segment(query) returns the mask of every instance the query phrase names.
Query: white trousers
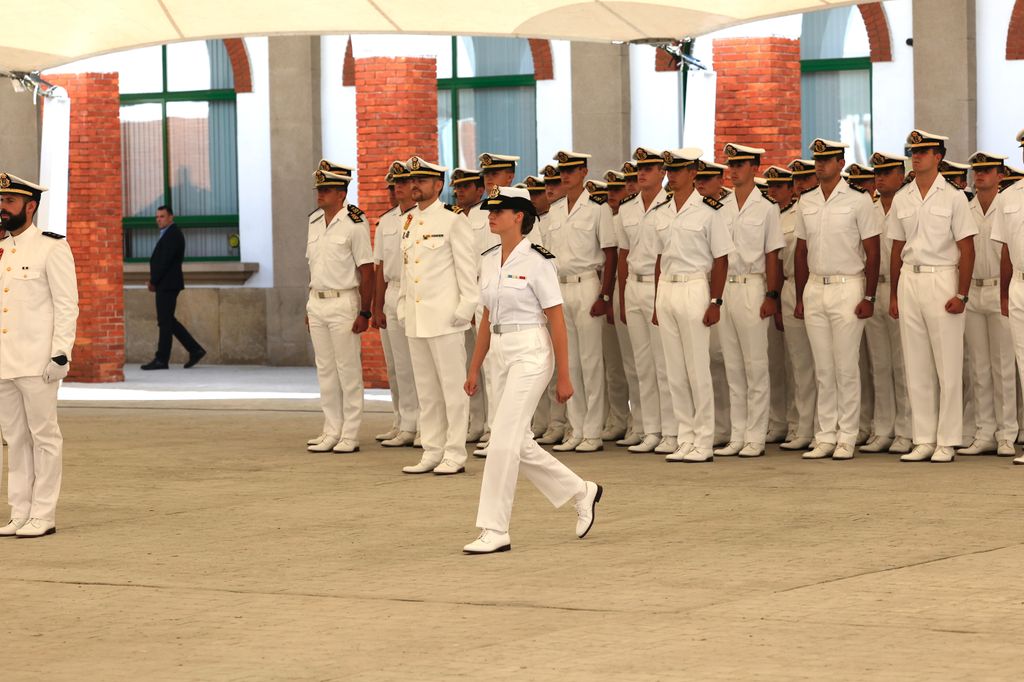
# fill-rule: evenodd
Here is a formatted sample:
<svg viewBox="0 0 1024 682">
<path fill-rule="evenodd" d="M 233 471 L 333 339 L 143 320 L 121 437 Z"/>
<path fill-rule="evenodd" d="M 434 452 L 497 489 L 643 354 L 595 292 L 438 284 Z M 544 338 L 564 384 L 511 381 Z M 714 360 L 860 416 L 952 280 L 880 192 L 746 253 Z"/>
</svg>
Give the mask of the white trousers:
<svg viewBox="0 0 1024 682">
<path fill-rule="evenodd" d="M 605 426 L 614 430 L 624 430 L 628 427 L 630 414 L 629 407 L 629 390 L 625 371 L 623 354 L 616 331 L 616 325 L 607 325 L 607 320 L 603 320 L 602 329 L 602 336 L 603 356 L 605 364 L 605 401 L 606 419 Z"/>
<path fill-rule="evenodd" d="M 783 332 L 779 331 L 771 319 L 767 329 L 769 365 L 770 394 L 769 413 L 769 431 L 780 430 L 784 432 L 788 431 L 787 415 L 792 399 L 787 390 L 786 355 Z"/>
<path fill-rule="evenodd" d="M 728 379 L 726 373 L 720 333 L 722 326 L 721 322 L 710 329 L 710 358 L 712 379 L 714 390 L 715 429 L 714 440 L 716 444 L 724 443 L 730 439 L 731 430 L 730 395 Z"/>
<path fill-rule="evenodd" d="M 362 417 L 364 388 L 362 370 L 360 336 L 352 332 L 352 326 L 359 311 L 359 294 L 355 288 L 336 298 L 321 299 L 311 295 L 307 303 L 309 329 L 313 345 L 324 420 L 323 432 L 331 437 L 358 441 Z"/>
<path fill-rule="evenodd" d="M 677 437 L 678 421 L 674 413 L 666 366 L 665 354 L 659 328 L 652 323 L 655 307 L 655 282 L 637 282 L 629 279 L 625 286 L 625 299 L 627 323 L 637 372 L 644 419 L 643 429 L 645 434 L 660 434 L 666 437 Z"/>
<path fill-rule="evenodd" d="M 489 354 L 494 356 L 496 409 L 491 427 L 491 438 L 485 463 L 476 526 L 504 533 L 508 531 L 518 475 L 520 470 L 556 508 L 584 490 L 584 481 L 534 441 L 530 428 L 530 421 L 540 397 L 545 390 L 553 373 L 554 361 L 550 338 L 545 327 L 492 336 Z"/>
<path fill-rule="evenodd" d="M 770 320 L 760 318 L 760 309 L 765 297 L 765 285 L 763 279 L 755 279 L 745 282 L 728 282 L 725 288 L 720 337 L 729 389 L 731 432 L 729 440 L 763 447 L 768 425 L 768 405 L 770 394 L 767 342 L 767 327 Z"/>
<path fill-rule="evenodd" d="M 1015 269 L 1009 288 L 1009 324 L 1018 373 L 1018 384 L 1024 384 L 1024 281 L 1020 280 Z M 1021 424 L 1024 429 L 1024 414 L 1020 414 Z"/>
<path fill-rule="evenodd" d="M 61 485 L 62 471 L 62 436 L 57 419 L 57 395 L 59 382 L 46 384 L 40 375 L 0 381 L 0 429 L 8 443 L 8 498 L 11 509 L 11 518 L 36 518 L 55 523 L 55 512 Z"/>
<path fill-rule="evenodd" d="M 637 432 L 642 431 L 643 419 L 643 413 L 639 385 L 638 373 L 632 343 L 630 338 L 628 326 L 621 322 L 620 313 L 619 297 L 615 295 L 615 332 L 618 339 L 628 391 L 628 397 L 630 409 L 630 429 Z"/>
<path fill-rule="evenodd" d="M 468 432 L 482 432 L 487 429 L 490 421 L 490 408 L 489 404 L 490 392 L 490 383 L 488 379 L 491 369 L 491 361 L 486 357 L 480 371 L 480 390 L 469 399 Z M 465 349 L 467 361 L 466 371 L 474 353 L 479 325 L 482 319 L 482 307 L 477 312 L 475 320 L 475 326 L 471 326 L 465 333 Z"/>
<path fill-rule="evenodd" d="M 384 350 L 395 418 L 393 426 L 399 430 L 416 433 L 418 427 L 419 405 L 417 397 L 410 353 L 404 325 L 399 322 L 397 315 L 398 282 L 390 283 L 385 294 L 384 311 L 388 328 L 381 330 L 382 345 Z"/>
<path fill-rule="evenodd" d="M 963 400 L 963 347 L 965 319 L 963 314 L 956 315 L 945 312 L 945 303 L 956 294 L 958 274 L 955 268 L 933 273 L 914 273 L 912 267 L 904 266 L 901 272 L 898 293 L 901 338 L 912 416 L 913 440 L 915 444 L 932 444 L 955 447 L 962 442 Z"/>
<path fill-rule="evenodd" d="M 898 346 L 894 347 L 894 341 L 898 344 L 898 329 L 894 340 L 888 303 L 890 289 L 888 283 L 879 282 L 876 292 L 877 299 L 872 317 L 865 321 L 864 332 L 869 355 L 873 392 L 872 433 L 876 436 L 890 439 L 897 435 L 908 437 L 910 432 L 897 433 L 896 426 L 898 412 L 906 413 L 906 408 L 898 405 L 896 383 L 901 383 L 905 392 L 905 380 L 897 376 L 897 355 L 900 373 L 902 373 L 902 354 Z"/>
<path fill-rule="evenodd" d="M 715 422 L 714 407 L 714 393 L 710 365 L 710 329 L 703 324 L 703 318 L 710 301 L 709 285 L 707 279 L 696 279 L 685 282 L 669 282 L 663 279 L 659 286 L 657 305 L 660 333 L 668 368 L 667 377 L 680 443 L 692 442 L 695 447 L 708 451 L 713 447 Z"/>
<path fill-rule="evenodd" d="M 1015 361 L 1009 320 L 1001 315 L 999 285 L 979 286 L 975 284 L 971 288 L 965 315 L 965 343 L 970 370 L 976 427 L 973 437 L 985 441 L 1015 441 L 1018 428 L 1017 418 Z"/>
<path fill-rule="evenodd" d="M 602 326 L 606 324 L 604 317 L 591 317 L 590 311 L 600 292 L 600 281 L 595 276 L 582 282 L 562 283 L 563 308 L 568 334 L 570 370 L 575 393 L 567 404 L 567 416 L 575 437 L 600 440 L 604 425 L 604 394 L 605 390 L 602 342 Z"/>
<path fill-rule="evenodd" d="M 811 278 L 807 283 L 803 295 L 806 329 L 813 356 L 817 389 L 817 409 L 818 431 L 815 437 L 819 443 L 845 443 L 853 446 L 858 436 L 861 402 L 860 349 L 865 320 L 857 319 L 854 310 L 864 295 L 865 280 L 861 278 L 843 282 L 824 284 Z"/>
<path fill-rule="evenodd" d="M 466 459 L 466 439 L 468 423 L 469 399 L 464 390 L 466 375 L 466 348 L 464 331 L 428 338 L 409 338 L 409 343 L 418 397 L 420 402 L 420 430 L 423 449 L 422 461 L 438 464 L 443 459 L 449 459 L 462 466 Z"/>
<path fill-rule="evenodd" d="M 804 320 L 795 318 L 794 313 L 796 296 L 794 283 L 787 282 L 781 293 L 784 329 L 784 337 L 790 378 L 792 383 L 792 388 L 789 392 L 792 397 L 796 413 L 795 426 L 792 430 L 794 435 L 798 438 L 810 439 L 814 437 L 817 393 L 813 356 Z"/>
</svg>

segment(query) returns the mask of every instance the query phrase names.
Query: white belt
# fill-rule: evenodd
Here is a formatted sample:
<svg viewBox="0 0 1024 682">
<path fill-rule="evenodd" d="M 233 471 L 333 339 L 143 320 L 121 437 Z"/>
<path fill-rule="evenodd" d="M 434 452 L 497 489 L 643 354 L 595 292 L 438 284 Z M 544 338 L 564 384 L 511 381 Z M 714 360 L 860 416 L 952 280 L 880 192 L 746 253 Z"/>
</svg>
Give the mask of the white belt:
<svg viewBox="0 0 1024 682">
<path fill-rule="evenodd" d="M 577 275 L 573 275 L 559 276 L 558 279 L 560 283 L 578 283 L 594 279 L 598 279 L 598 275 L 596 271 L 592 271 Z"/>
<path fill-rule="evenodd" d="M 636 275 L 630 274 L 628 277 L 630 281 L 641 283 L 645 283 L 649 282 L 651 283 L 655 282 L 655 275 Z"/>
<path fill-rule="evenodd" d="M 662 280 L 674 283 L 683 283 L 698 280 L 707 280 L 709 276 L 705 273 L 687 273 L 683 274 L 676 274 L 662 275 Z"/>
<path fill-rule="evenodd" d="M 1012 278 L 1024 280 L 1024 271 L 1015 271 Z"/>
<path fill-rule="evenodd" d="M 980 287 L 995 286 L 1000 284 L 1000 278 L 996 277 L 997 278 L 972 278 L 972 285 Z"/>
<path fill-rule="evenodd" d="M 729 275 L 727 281 L 730 283 L 739 283 L 760 282 L 764 280 L 764 273 L 751 273 L 744 275 Z"/>
<path fill-rule="evenodd" d="M 523 331 L 543 327 L 546 325 L 542 323 L 532 323 L 528 324 L 503 324 L 493 325 L 490 333 L 499 335 L 509 333 Z"/>
<path fill-rule="evenodd" d="M 322 299 L 335 298 L 339 298 L 355 290 L 353 289 L 347 289 L 345 290 L 311 290 L 311 294 L 317 298 Z"/>
<path fill-rule="evenodd" d="M 823 276 L 814 274 L 810 274 L 809 276 L 811 280 L 825 285 L 850 282 L 862 280 L 865 278 L 863 274 L 855 275 L 835 275 Z"/>
<path fill-rule="evenodd" d="M 952 265 L 931 266 L 927 265 L 908 265 L 912 272 L 917 273 L 934 273 L 955 270 L 958 266 Z"/>
</svg>

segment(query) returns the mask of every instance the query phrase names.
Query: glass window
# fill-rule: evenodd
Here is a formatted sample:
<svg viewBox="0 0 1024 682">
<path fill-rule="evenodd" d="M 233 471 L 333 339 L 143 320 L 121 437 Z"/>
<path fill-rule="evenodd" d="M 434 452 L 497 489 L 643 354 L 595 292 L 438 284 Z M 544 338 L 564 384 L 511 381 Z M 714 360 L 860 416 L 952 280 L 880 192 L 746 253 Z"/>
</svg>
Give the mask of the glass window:
<svg viewBox="0 0 1024 682">
<path fill-rule="evenodd" d="M 476 77 L 518 75 L 532 75 L 534 71 L 531 51 L 527 40 L 515 38 L 477 37 L 459 37 L 457 44 L 457 58 L 458 76 L 463 77 Z"/>
<path fill-rule="evenodd" d="M 160 79 L 155 89 L 147 92 L 121 92 L 124 239 L 126 260 L 147 260 L 158 236 L 153 217 L 157 206 L 170 205 L 175 213 L 175 220 L 186 236 L 186 258 L 194 260 L 239 259 L 238 228 L 237 129 L 233 74 L 223 41 L 211 40 L 156 47 L 161 58 L 155 65 L 150 61 L 146 68 L 155 69 Z"/>
<path fill-rule="evenodd" d="M 802 18 L 802 30 L 800 42 L 801 52 L 801 59 L 833 59 L 870 56 L 870 48 L 866 28 L 859 11 L 852 5 L 815 12 L 805 13 Z"/>
</svg>

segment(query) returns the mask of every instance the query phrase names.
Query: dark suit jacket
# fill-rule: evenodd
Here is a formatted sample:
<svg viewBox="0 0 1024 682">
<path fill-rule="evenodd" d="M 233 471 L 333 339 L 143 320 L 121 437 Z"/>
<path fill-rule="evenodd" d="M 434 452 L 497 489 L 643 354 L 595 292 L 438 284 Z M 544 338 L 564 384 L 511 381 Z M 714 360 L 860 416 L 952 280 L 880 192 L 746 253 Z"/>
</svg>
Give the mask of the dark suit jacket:
<svg viewBox="0 0 1024 682">
<path fill-rule="evenodd" d="M 150 280 L 153 284 L 156 291 L 180 291 L 185 288 L 182 267 L 185 251 L 185 240 L 183 234 L 178 226 L 172 223 L 157 243 L 150 258 Z"/>
</svg>

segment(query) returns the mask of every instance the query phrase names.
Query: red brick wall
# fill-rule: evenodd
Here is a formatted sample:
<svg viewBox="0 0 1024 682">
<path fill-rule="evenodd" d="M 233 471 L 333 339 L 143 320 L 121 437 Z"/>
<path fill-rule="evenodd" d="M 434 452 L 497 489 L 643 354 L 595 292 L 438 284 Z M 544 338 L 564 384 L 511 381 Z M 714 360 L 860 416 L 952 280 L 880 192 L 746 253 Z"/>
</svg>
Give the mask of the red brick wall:
<svg viewBox="0 0 1024 682">
<path fill-rule="evenodd" d="M 768 37 L 720 39 L 713 41 L 713 64 L 717 74 L 715 144 L 714 157 L 720 162 L 724 161 L 723 147 L 730 142 L 764 148 L 766 152 L 762 159 L 762 172 L 769 164 L 784 165 L 801 155 L 801 92 L 800 49 L 798 40 Z"/>
<path fill-rule="evenodd" d="M 879 2 L 858 5 L 869 39 L 871 62 L 887 62 L 892 61 L 892 47 L 889 27 L 883 5 Z"/>
<path fill-rule="evenodd" d="M 232 67 L 234 84 L 236 93 L 252 93 L 252 79 L 250 62 L 244 40 L 240 38 L 229 38 L 223 40 Z"/>
<path fill-rule="evenodd" d="M 1015 60 L 1024 59 L 1024 0 L 1016 0 L 1012 12 L 1007 34 L 1006 47 L 1006 60 Z"/>
<path fill-rule="evenodd" d="M 123 381 L 125 334 L 124 322 L 121 164 L 118 75 L 112 74 L 86 73 L 77 75 L 47 76 L 50 81 L 67 89 L 71 100 L 68 212 L 67 236 L 75 257 L 80 303 L 77 336 L 69 380 L 85 382 L 106 382 Z"/>
<path fill-rule="evenodd" d="M 392 161 L 419 155 L 430 161 L 436 161 L 438 149 L 436 63 L 434 58 L 368 58 L 355 60 L 354 71 L 358 141 L 358 169 L 360 206 L 370 218 L 371 228 L 375 233 L 377 218 L 390 207 L 384 177 Z M 379 334 L 372 330 L 363 336 L 364 381 L 368 387 L 387 387 L 387 376 Z"/>
<path fill-rule="evenodd" d="M 553 79 L 553 63 L 550 44 L 550 41 L 545 39 L 529 39 L 529 43 L 534 69 L 534 76 L 537 81 Z"/>
</svg>

